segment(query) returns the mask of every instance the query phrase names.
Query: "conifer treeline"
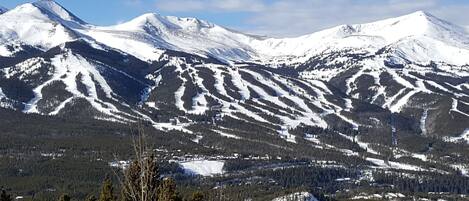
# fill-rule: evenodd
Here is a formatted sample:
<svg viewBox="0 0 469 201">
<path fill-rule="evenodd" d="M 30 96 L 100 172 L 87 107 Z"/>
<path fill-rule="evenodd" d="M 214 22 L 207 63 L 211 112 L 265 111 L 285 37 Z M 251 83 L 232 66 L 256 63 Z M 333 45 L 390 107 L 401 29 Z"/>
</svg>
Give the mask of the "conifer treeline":
<svg viewBox="0 0 469 201">
<path fill-rule="evenodd" d="M 85 201 L 184 201 L 178 193 L 175 180 L 169 177 L 160 179 L 160 175 L 156 172 L 153 173 L 155 179 L 147 183 L 141 181 L 140 177 L 130 177 L 130 180 L 123 181 L 124 186 L 121 186 L 121 193 L 120 197 L 115 196 L 114 187 L 110 178 L 106 178 L 104 181 L 98 198 L 94 195 L 89 195 Z M 204 194 L 200 192 L 194 192 L 191 198 L 186 201 L 204 201 Z M 137 166 L 135 161 L 126 171 L 126 175 L 137 175 L 135 170 L 140 170 Z M 5 190 L 2 190 L 0 201 L 13 201 L 13 199 L 7 194 Z M 61 201 L 70 201 L 71 197 L 66 194 L 62 194 L 58 200 Z M 131 187 L 127 186 L 128 183 L 136 186 Z M 151 172 L 141 174 L 143 175 Z"/>
<path fill-rule="evenodd" d="M 1 190 L 0 197 L 0 201 L 13 201 L 13 197 L 12 199 L 11 195 L 7 194 L 6 190 L 4 188 L 0 188 Z"/>
<path fill-rule="evenodd" d="M 89 196 L 88 201 L 92 201 L 96 200 L 101 201 L 184 201 L 178 193 L 175 180 L 169 177 L 163 178 L 161 177 L 156 159 L 152 152 L 153 149 L 150 149 L 147 145 L 143 128 L 141 124 L 137 124 L 137 135 L 133 140 L 133 144 L 135 159 L 124 171 L 124 177 L 119 179 L 121 192 L 119 197 L 115 197 L 114 188 L 111 179 L 107 178 L 104 182 L 98 199 L 96 199 L 93 194 Z M 199 193 L 194 193 L 194 197 L 188 200 L 198 201 L 203 200 L 203 194 Z"/>
<path fill-rule="evenodd" d="M 137 135 L 133 139 L 133 145 L 135 157 L 134 161 L 124 170 L 124 177 L 119 179 L 121 192 L 119 197 L 116 196 L 112 182 L 112 181 L 108 176 L 104 181 L 98 198 L 91 194 L 85 201 L 184 201 L 178 193 L 175 180 L 169 177 L 163 178 L 160 174 L 156 158 L 153 154 L 151 149 L 147 146 L 144 130 L 141 124 L 137 124 Z M 204 200 L 204 195 L 199 192 L 195 192 L 191 198 L 187 201 L 200 201 Z M 70 201 L 70 197 L 64 194 L 59 199 L 59 201 Z"/>
</svg>

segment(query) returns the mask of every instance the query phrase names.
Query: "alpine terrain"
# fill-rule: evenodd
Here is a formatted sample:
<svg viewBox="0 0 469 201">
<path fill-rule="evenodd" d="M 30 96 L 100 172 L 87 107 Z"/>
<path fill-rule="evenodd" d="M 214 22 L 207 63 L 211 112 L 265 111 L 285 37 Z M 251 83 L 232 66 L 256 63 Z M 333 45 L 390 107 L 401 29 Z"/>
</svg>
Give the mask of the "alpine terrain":
<svg viewBox="0 0 469 201">
<path fill-rule="evenodd" d="M 23 197 L 40 196 L 44 198 L 67 189 L 84 189 L 99 186 L 100 176 L 110 168 L 124 168 L 132 148 L 128 126 L 141 121 L 152 144 L 159 148 L 154 151 L 165 162 L 159 171 L 177 176 L 178 182 L 189 189 L 195 186 L 217 193 L 220 188 L 232 200 L 358 200 L 469 199 L 469 143 L 469 32 L 464 28 L 422 11 L 399 17 L 364 24 L 342 25 L 296 38 L 273 38 L 246 34 L 194 18 L 182 18 L 149 13 L 123 23 L 111 26 L 98 26 L 85 22 L 52 0 L 42 0 L 8 9 L 0 8 L 0 186 L 7 185 Z M 87 194 L 75 193 L 80 198 Z M 303 198 L 293 199 L 297 195 Z"/>
</svg>

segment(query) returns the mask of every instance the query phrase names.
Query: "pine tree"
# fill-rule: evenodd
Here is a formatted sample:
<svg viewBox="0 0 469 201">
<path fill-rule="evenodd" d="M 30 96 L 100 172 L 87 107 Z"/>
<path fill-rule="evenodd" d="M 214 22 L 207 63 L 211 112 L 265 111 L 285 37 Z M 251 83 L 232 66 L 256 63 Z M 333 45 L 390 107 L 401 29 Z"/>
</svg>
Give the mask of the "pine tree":
<svg viewBox="0 0 469 201">
<path fill-rule="evenodd" d="M 191 198 L 190 201 L 203 201 L 205 200 L 204 195 L 202 192 L 198 191 L 193 193 Z"/>
<path fill-rule="evenodd" d="M 7 194 L 6 190 L 4 189 L 2 189 L 0 195 L 0 201 L 13 201 L 13 197 L 12 199 L 11 195 Z"/>
<path fill-rule="evenodd" d="M 113 188 L 111 180 L 108 177 L 104 182 L 102 188 L 99 199 L 99 201 L 115 201 L 115 198 L 113 194 Z"/>
<path fill-rule="evenodd" d="M 158 195 L 157 192 L 160 181 L 159 178 L 160 176 L 158 168 L 155 157 L 151 156 L 149 157 L 140 159 L 135 161 L 129 166 L 125 172 L 121 198 L 122 201 L 152 201 L 157 200 Z"/>
<path fill-rule="evenodd" d="M 70 201 L 71 199 L 71 197 L 70 196 L 66 194 L 62 194 L 59 198 L 59 201 Z"/>
<path fill-rule="evenodd" d="M 152 150 L 147 147 L 144 130 L 140 122 L 137 126 L 137 134 L 133 141 L 135 155 L 135 159 L 130 165 L 125 172 L 123 182 L 121 183 L 122 187 L 121 198 L 122 201 L 154 201 L 158 200 L 158 188 L 160 184 L 160 176 L 157 164 L 156 159 L 152 153 Z"/>
<path fill-rule="evenodd" d="M 158 189 L 158 201 L 177 201 L 181 200 L 178 195 L 176 191 L 176 184 L 173 178 L 165 178 L 160 185 L 160 186 Z"/>
</svg>

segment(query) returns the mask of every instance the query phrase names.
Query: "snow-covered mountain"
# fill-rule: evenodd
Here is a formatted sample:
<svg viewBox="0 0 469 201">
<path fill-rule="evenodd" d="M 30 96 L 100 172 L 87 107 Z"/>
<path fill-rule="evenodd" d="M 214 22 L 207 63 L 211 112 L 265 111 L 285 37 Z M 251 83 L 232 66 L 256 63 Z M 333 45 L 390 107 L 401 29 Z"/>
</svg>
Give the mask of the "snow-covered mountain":
<svg viewBox="0 0 469 201">
<path fill-rule="evenodd" d="M 240 134 L 255 132 L 287 143 L 310 142 L 315 140 L 308 136 L 297 136 L 290 133 L 291 129 L 307 126 L 340 131 L 359 130 L 382 134 L 397 130 L 405 135 L 442 136 L 457 140 L 469 127 L 469 36 L 464 29 L 424 12 L 417 12 L 404 16 L 366 24 L 344 25 L 300 37 L 280 39 L 248 35 L 194 18 L 167 17 L 151 13 L 114 26 L 96 26 L 83 21 L 53 1 L 44 0 L 33 3 L 23 4 L 0 15 L 0 106 L 28 113 L 102 119 L 121 122 L 131 122 L 143 118 L 159 130 L 177 129 L 190 134 L 197 134 L 202 127 L 208 132 L 237 140 L 247 140 Z M 252 124 L 257 129 L 235 127 L 241 122 Z M 208 121 L 222 123 L 222 127 L 204 127 Z"/>
<path fill-rule="evenodd" d="M 61 140 L 61 134 L 72 136 L 71 141 L 82 137 L 74 132 L 86 124 L 103 124 L 104 132 L 100 129 L 84 139 L 85 143 L 101 134 L 114 134 L 125 141 L 125 135 L 112 126 L 127 127 L 129 123 L 142 120 L 151 135 L 162 136 L 158 142 L 165 154 L 167 150 L 177 150 L 178 154 L 192 154 L 198 157 L 202 154 L 219 154 L 240 159 L 247 157 L 255 163 L 262 166 L 247 166 L 249 185 L 259 182 L 250 171 L 256 169 L 291 169 L 290 161 L 297 161 L 311 169 L 309 161 L 321 167 L 348 168 L 361 178 L 349 178 L 348 172 L 335 180 L 344 192 L 349 192 L 349 185 L 362 186 L 368 192 L 375 187 L 396 191 L 383 185 L 376 185 L 374 173 L 390 173 L 415 180 L 415 184 L 421 183 L 421 179 L 437 175 L 442 178 L 459 178 L 469 172 L 469 115 L 469 34 L 464 29 L 424 12 L 417 12 L 395 18 L 365 24 L 343 25 L 303 36 L 291 38 L 274 38 L 249 35 L 198 19 L 162 16 L 154 13 L 145 14 L 127 22 L 111 26 L 97 26 L 85 22 L 52 0 L 42 0 L 13 8 L 0 15 L 0 113 L 1 131 L 7 133 L 4 138 L 12 141 L 15 146 L 29 147 L 44 136 Z M 23 122 L 31 124 L 40 124 L 36 128 L 59 124 L 51 129 L 31 131 L 31 144 L 24 146 L 10 136 L 20 135 L 22 140 L 28 138 L 14 122 Z M 311 194 L 299 192 L 276 199 L 301 198 L 315 200 Z M 288 166 L 267 165 L 271 159 L 280 161 Z M 91 150 L 87 145 L 84 149 L 72 143 L 76 150 Z M 259 176 L 270 185 L 272 177 Z M 357 199 L 374 198 L 361 193 Z M 237 173 L 226 177 L 230 184 Z M 6 147 L 6 153 L 15 152 Z M 439 192 L 440 188 L 435 187 L 432 191 Z M 360 192 L 353 187 L 351 193 Z M 400 184 L 393 179 L 390 184 Z M 53 153 L 56 147 L 49 145 Z M 433 186 L 436 180 L 426 184 Z"/>
<path fill-rule="evenodd" d="M 13 9 L 4 15 L 2 21 L 6 22 L 2 31 L 3 39 L 16 40 L 45 49 L 53 47 L 66 41 L 70 41 L 80 37 L 88 37 L 108 46 L 131 54 L 143 60 L 154 60 L 163 49 L 167 49 L 214 57 L 227 62 L 231 61 L 276 60 L 280 57 L 300 57 L 295 60 L 302 61 L 316 55 L 328 51 L 347 49 L 356 49 L 373 53 L 385 47 L 395 47 L 396 51 L 412 60 L 419 62 L 426 62 L 434 60 L 460 65 L 469 63 L 467 59 L 469 44 L 468 34 L 462 28 L 435 17 L 430 14 L 420 11 L 404 16 L 366 24 L 348 25 L 343 25 L 315 33 L 294 38 L 286 38 L 280 39 L 255 36 L 231 30 L 199 19 L 164 16 L 153 13 L 145 14 L 122 24 L 104 27 L 87 24 L 71 13 L 53 1 L 42 0 L 34 3 L 21 5 Z M 25 21 L 29 22 L 32 26 L 19 26 Z M 412 44 L 420 44 L 418 47 Z"/>
<path fill-rule="evenodd" d="M 308 35 L 295 38 L 279 39 L 267 39 L 253 42 L 253 47 L 263 54 L 273 56 L 273 60 L 279 62 L 277 57 L 287 57 L 287 59 L 280 60 L 280 63 L 290 63 L 298 62 L 300 63 L 317 55 L 345 50 L 358 53 L 362 53 L 373 54 L 385 48 L 393 50 L 396 57 L 418 63 L 427 64 L 431 61 L 438 61 L 456 65 L 462 65 L 469 64 L 469 39 L 468 35 L 463 28 L 449 23 L 424 12 L 419 11 L 405 16 L 385 20 L 366 24 L 348 25 L 343 25 Z"/>
<path fill-rule="evenodd" d="M 427 13 L 419 11 L 405 16 L 366 24 L 352 25 L 344 25 L 316 33 L 295 38 L 275 39 L 244 34 L 207 22 L 192 18 L 165 17 L 157 14 L 145 14 L 130 21 L 119 25 L 107 27 L 90 27 L 82 32 L 102 43 L 127 52 L 131 51 L 136 56 L 143 59 L 150 59 L 161 48 L 183 51 L 198 54 L 212 56 L 225 61 L 233 60 L 238 61 L 245 61 L 260 60 L 265 61 L 275 59 L 275 57 L 298 57 L 304 60 L 323 52 L 346 49 L 356 49 L 373 53 L 385 47 L 397 46 L 396 50 L 405 55 L 411 60 L 419 62 L 429 62 L 431 59 L 459 65 L 468 63 L 469 40 L 464 29 L 439 19 Z M 421 44 L 421 47 L 414 47 L 413 44 Z"/>
<path fill-rule="evenodd" d="M 183 18 L 162 16 L 154 13 L 149 13 L 138 17 L 128 22 L 113 26 L 105 27 L 91 27 L 81 32 L 108 46 L 128 52 L 142 59 L 153 60 L 159 49 L 168 49 L 193 53 L 195 54 L 212 56 L 224 61 L 237 60 L 248 60 L 254 57 L 256 54 L 247 43 L 244 42 L 249 36 L 225 28 L 208 22 L 193 18 Z"/>
<path fill-rule="evenodd" d="M 29 46 L 46 51 L 65 42 L 77 39 L 78 37 L 70 27 L 80 27 L 83 22 L 71 14 L 59 5 L 52 1 L 38 1 L 38 2 L 21 5 L 0 15 L 0 20 L 2 24 L 0 28 L 0 43 L 1 41 L 0 52 L 0 56 L 12 56 L 17 52 L 22 50 L 22 46 Z"/>
<path fill-rule="evenodd" d="M 156 48 L 163 48 L 212 56 L 224 60 L 269 60 L 275 57 L 283 57 L 292 56 L 309 58 L 325 51 L 331 51 L 345 49 L 358 49 L 372 53 L 388 46 L 397 46 L 397 50 L 411 59 L 418 62 L 429 62 L 431 59 L 459 65 L 468 63 L 469 40 L 463 28 L 451 24 L 424 12 L 419 11 L 405 16 L 366 24 L 352 25 L 344 25 L 316 33 L 295 38 L 275 39 L 248 35 L 233 31 L 211 23 L 192 18 L 165 17 L 157 14 L 145 14 L 130 21 L 119 25 L 108 27 L 92 27 L 84 33 L 103 43 L 119 49 L 124 49 L 128 50 L 137 48 L 140 54 L 146 54 L 147 59 Z M 129 47 L 129 38 L 137 43 L 150 44 L 154 48 L 147 48 Z M 419 47 L 414 47 L 413 44 L 423 44 Z M 140 59 L 144 57 L 135 53 Z"/>
</svg>

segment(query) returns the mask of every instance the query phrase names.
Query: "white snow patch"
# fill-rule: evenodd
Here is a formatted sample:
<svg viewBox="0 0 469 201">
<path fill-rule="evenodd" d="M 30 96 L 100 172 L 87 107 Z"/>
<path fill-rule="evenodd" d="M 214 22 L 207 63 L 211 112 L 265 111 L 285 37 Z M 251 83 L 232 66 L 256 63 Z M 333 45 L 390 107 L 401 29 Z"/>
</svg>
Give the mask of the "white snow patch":
<svg viewBox="0 0 469 201">
<path fill-rule="evenodd" d="M 203 93 L 199 93 L 194 97 L 193 96 L 192 101 L 193 103 L 192 108 L 189 112 L 189 113 L 194 114 L 203 114 L 209 109 L 207 105 L 208 103 L 205 97 L 205 94 Z"/>
<path fill-rule="evenodd" d="M 448 142 L 452 142 L 454 143 L 461 142 L 465 142 L 469 144 L 469 128 L 467 128 L 460 136 L 456 137 L 445 137 L 442 139 Z"/>
<path fill-rule="evenodd" d="M 451 107 L 450 111 L 459 113 L 459 114 L 469 117 L 469 114 L 463 112 L 458 109 L 458 100 L 454 98 L 452 98 L 452 109 Z"/>
<path fill-rule="evenodd" d="M 304 139 L 308 141 L 312 142 L 316 144 L 320 144 L 321 143 L 319 139 L 318 140 L 319 136 L 317 135 L 309 134 L 305 134 L 305 135 Z"/>
<path fill-rule="evenodd" d="M 413 90 L 408 93 L 400 99 L 393 105 L 389 108 L 390 111 L 394 113 L 396 113 L 400 112 L 404 105 L 405 106 L 409 101 L 409 100 L 411 97 L 419 92 L 418 90 Z"/>
<path fill-rule="evenodd" d="M 120 160 L 122 161 L 115 161 L 109 162 L 109 166 L 112 167 L 121 169 L 125 170 L 126 169 L 130 166 L 130 161 Z"/>
<path fill-rule="evenodd" d="M 186 125 L 181 124 L 179 125 L 174 125 L 171 123 L 156 123 L 152 126 L 155 128 L 161 130 L 167 131 L 171 130 L 175 130 L 187 133 L 192 134 L 193 132 L 185 128 Z"/>
<path fill-rule="evenodd" d="M 347 95 L 351 95 L 350 93 L 355 89 L 355 85 L 354 87 L 353 84 L 356 80 L 357 79 L 361 76 L 363 75 L 364 68 L 363 70 L 363 68 L 361 69 L 356 73 L 348 79 L 346 81 L 346 87 L 347 85 L 346 93 Z"/>
<path fill-rule="evenodd" d="M 353 200 L 382 200 L 383 198 L 387 200 L 399 200 L 399 198 L 403 198 L 407 197 L 403 194 L 401 193 L 387 193 L 383 195 L 385 196 L 378 194 L 372 194 L 370 195 L 366 193 L 360 193 L 360 194 L 355 196 L 350 199 Z"/>
<path fill-rule="evenodd" d="M 467 164 L 455 164 L 450 166 L 454 168 L 454 169 L 459 170 L 461 174 L 467 177 L 469 177 L 469 165 Z"/>
<path fill-rule="evenodd" d="M 288 142 L 295 143 L 297 143 L 296 138 L 296 136 L 289 133 L 288 128 L 284 127 L 282 129 L 278 131 L 279 135 Z"/>
<path fill-rule="evenodd" d="M 194 139 L 192 139 L 193 142 L 199 144 L 201 139 L 203 139 L 203 136 L 201 135 L 196 135 Z"/>
<path fill-rule="evenodd" d="M 344 111 L 351 111 L 352 108 L 353 110 L 352 100 L 348 98 L 344 99 L 345 101 L 345 107 Z"/>
<path fill-rule="evenodd" d="M 179 163 L 188 174 L 192 174 L 204 176 L 211 176 L 224 173 L 223 169 L 224 163 L 224 161 L 220 161 L 202 160 L 194 160 L 196 161 L 179 162 Z"/>
<path fill-rule="evenodd" d="M 428 118 L 428 113 L 429 109 L 424 109 L 424 111 L 420 120 L 420 128 L 422 132 L 422 135 L 425 136 L 427 135 L 426 122 L 427 116 Z"/>
<path fill-rule="evenodd" d="M 223 76 L 220 70 L 218 70 L 214 69 L 215 73 L 214 75 L 215 81 L 215 82 L 214 86 L 218 93 L 227 97 L 229 97 L 227 92 L 224 86 L 224 74 Z"/>
<path fill-rule="evenodd" d="M 50 115 L 57 115 L 64 107 L 65 109 L 66 104 L 70 103 L 73 99 L 75 97 L 71 97 L 69 98 L 63 102 L 56 108 L 54 108 L 56 109 L 48 114 Z"/>
<path fill-rule="evenodd" d="M 246 84 L 240 76 L 238 68 L 234 69 L 236 70 L 230 70 L 230 74 L 232 78 L 232 80 L 231 80 L 234 86 L 238 88 L 238 94 L 239 92 L 242 98 L 242 100 L 246 100 L 250 99 L 250 93 L 248 88 Z"/>
<path fill-rule="evenodd" d="M 412 157 L 415 158 L 419 159 L 423 161 L 428 161 L 428 157 L 426 155 L 422 154 L 420 154 L 412 153 Z"/>
<path fill-rule="evenodd" d="M 225 132 L 218 130 L 212 130 L 215 132 L 219 134 L 224 137 L 235 139 L 242 139 L 241 137 L 231 134 L 229 134 Z"/>
<path fill-rule="evenodd" d="M 359 136 L 355 136 L 355 140 L 353 137 L 345 135 L 345 134 L 340 133 L 338 134 L 350 141 L 353 142 L 357 143 L 359 146 L 361 148 L 365 150 L 369 153 L 376 155 L 380 155 L 377 151 L 373 150 L 370 146 L 369 143 L 367 143 L 360 141 Z"/>
<path fill-rule="evenodd" d="M 203 79 L 197 76 L 197 74 L 196 74 L 191 75 L 191 76 L 195 83 L 193 83 L 201 89 L 202 90 L 198 92 L 197 95 L 192 98 L 192 108 L 189 112 L 189 113 L 194 114 L 202 114 L 209 110 L 208 103 L 205 97 L 206 94 L 208 94 L 208 90 L 204 87 L 203 83 Z M 188 67 L 192 69 L 192 67 L 190 66 Z"/>
<path fill-rule="evenodd" d="M 295 193 L 287 195 L 273 199 L 272 201 L 318 201 L 318 199 L 314 197 L 311 193 L 307 192 L 299 192 Z"/>
<path fill-rule="evenodd" d="M 3 91 L 1 87 L 0 90 L 0 100 L 3 98 L 7 97 L 6 96 Z"/>
<path fill-rule="evenodd" d="M 154 84 L 153 86 L 149 86 L 144 89 L 141 96 L 141 100 L 139 104 L 140 105 L 144 105 L 142 104 L 146 103 L 149 98 L 152 91 L 157 87 L 158 87 L 162 79 L 162 75 L 161 74 L 157 74 L 159 75 L 155 77 L 154 75 L 150 74 L 146 76 L 147 79 L 152 80 Z"/>
<path fill-rule="evenodd" d="M 183 102 L 182 97 L 184 94 L 185 88 L 184 83 L 185 85 L 185 80 L 174 94 L 175 96 L 175 104 L 178 109 L 182 111 L 186 111 L 186 109 L 184 107 L 184 100 Z"/>
<path fill-rule="evenodd" d="M 382 159 L 370 158 L 366 158 L 366 160 L 378 166 L 378 168 L 389 169 L 397 169 L 413 171 L 421 171 L 425 170 L 425 169 L 418 166 L 407 164 L 396 162 L 390 161 L 387 163 L 383 160 Z"/>
</svg>

